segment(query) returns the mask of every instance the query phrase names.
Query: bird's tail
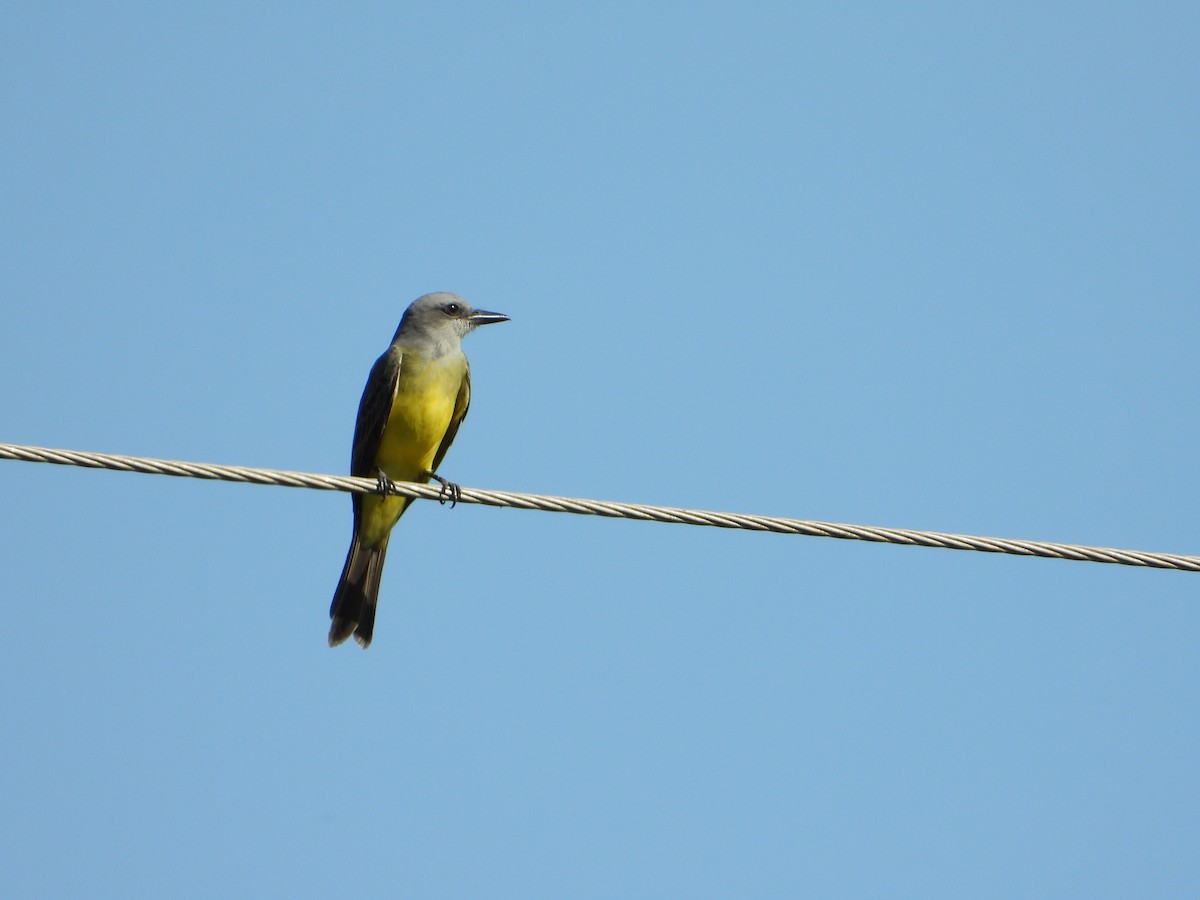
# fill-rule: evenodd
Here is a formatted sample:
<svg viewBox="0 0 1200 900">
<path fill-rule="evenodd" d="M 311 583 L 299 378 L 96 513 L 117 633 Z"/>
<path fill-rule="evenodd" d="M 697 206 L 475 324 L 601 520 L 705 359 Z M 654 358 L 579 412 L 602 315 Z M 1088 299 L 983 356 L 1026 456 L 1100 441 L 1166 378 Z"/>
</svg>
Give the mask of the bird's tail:
<svg viewBox="0 0 1200 900">
<path fill-rule="evenodd" d="M 342 575 L 334 596 L 330 611 L 331 623 L 328 639 L 330 647 L 339 645 L 352 635 L 361 647 L 366 648 L 371 643 L 381 577 L 387 546 L 387 538 L 379 547 L 364 546 L 356 531 L 348 552 Z"/>
</svg>

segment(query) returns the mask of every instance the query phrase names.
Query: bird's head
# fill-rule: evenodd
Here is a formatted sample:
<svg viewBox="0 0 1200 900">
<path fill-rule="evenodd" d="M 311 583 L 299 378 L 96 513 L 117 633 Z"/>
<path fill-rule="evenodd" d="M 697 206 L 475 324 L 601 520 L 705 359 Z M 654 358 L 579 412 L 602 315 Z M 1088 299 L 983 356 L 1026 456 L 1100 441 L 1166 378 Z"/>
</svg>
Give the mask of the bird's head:
<svg viewBox="0 0 1200 900">
<path fill-rule="evenodd" d="M 456 346 L 462 337 L 477 326 L 509 321 L 509 316 L 499 313 L 475 309 L 460 296 L 445 292 L 437 292 L 424 295 L 413 302 L 404 313 L 396 334 L 396 339 L 431 341 L 443 346 Z"/>
</svg>

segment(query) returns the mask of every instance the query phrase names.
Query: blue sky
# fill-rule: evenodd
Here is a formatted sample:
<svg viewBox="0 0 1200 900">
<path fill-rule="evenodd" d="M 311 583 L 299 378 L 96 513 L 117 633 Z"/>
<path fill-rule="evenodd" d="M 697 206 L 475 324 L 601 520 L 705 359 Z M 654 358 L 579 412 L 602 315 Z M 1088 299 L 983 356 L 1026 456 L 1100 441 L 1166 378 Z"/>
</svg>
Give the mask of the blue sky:
<svg viewBox="0 0 1200 900">
<path fill-rule="evenodd" d="M 474 406 L 442 471 L 463 485 L 1198 554 L 1196 382 L 1200 219 L 1200 15 L 1193 4 L 711 4 L 345 5 L 5 5 L 0 170 L 1 441 L 343 473 L 361 386 L 409 301 L 428 290 L 452 290 L 513 320 L 469 337 Z M 840 897 L 1183 896 L 1200 892 L 1199 579 L 1190 574 L 418 503 L 393 535 L 372 649 L 326 647 L 327 611 L 350 534 L 347 496 L 0 462 L 0 589 L 11 631 L 0 665 L 0 892 L 9 896 Z"/>
</svg>

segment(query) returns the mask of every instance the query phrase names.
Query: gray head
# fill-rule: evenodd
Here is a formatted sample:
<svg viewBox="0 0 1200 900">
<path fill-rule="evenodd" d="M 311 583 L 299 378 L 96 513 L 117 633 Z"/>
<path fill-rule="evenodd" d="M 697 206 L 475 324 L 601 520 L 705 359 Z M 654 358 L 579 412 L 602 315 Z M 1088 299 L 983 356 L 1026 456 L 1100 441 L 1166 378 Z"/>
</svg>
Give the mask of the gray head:
<svg viewBox="0 0 1200 900">
<path fill-rule="evenodd" d="M 393 340 L 405 343 L 432 343 L 440 346 L 443 351 L 457 346 L 462 337 L 479 325 L 509 321 L 509 317 L 504 314 L 475 309 L 461 297 L 447 292 L 435 292 L 423 296 L 414 301 L 406 310 Z"/>
</svg>

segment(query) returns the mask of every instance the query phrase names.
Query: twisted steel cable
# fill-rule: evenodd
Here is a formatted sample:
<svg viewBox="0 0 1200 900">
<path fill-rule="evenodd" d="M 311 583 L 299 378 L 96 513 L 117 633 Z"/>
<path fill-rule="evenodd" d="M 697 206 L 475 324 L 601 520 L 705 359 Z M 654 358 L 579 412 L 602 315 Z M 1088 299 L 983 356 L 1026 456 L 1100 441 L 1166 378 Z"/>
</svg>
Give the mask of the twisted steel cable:
<svg viewBox="0 0 1200 900">
<path fill-rule="evenodd" d="M 984 552 L 1200 572 L 1200 557 L 1194 556 L 1038 541 L 1000 538 L 711 511 L 468 488 L 462 488 L 456 501 L 494 506 L 682 524 Z M 267 485 L 365 493 L 381 490 L 375 479 L 79 451 L 0 443 L 0 459 L 34 462 Z M 445 501 L 447 495 L 440 487 L 397 481 L 387 488 L 394 493 L 421 499 Z"/>
</svg>

